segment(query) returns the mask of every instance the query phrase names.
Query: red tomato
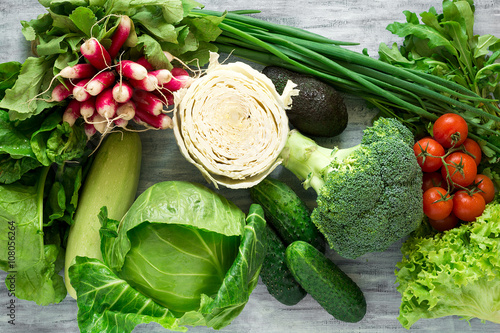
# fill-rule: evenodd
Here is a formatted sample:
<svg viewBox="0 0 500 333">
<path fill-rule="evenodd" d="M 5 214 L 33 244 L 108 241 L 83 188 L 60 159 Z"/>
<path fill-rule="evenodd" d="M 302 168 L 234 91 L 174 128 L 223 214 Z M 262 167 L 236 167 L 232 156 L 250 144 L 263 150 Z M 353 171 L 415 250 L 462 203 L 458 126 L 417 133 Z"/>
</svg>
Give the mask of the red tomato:
<svg viewBox="0 0 500 333">
<path fill-rule="evenodd" d="M 435 220 L 429 219 L 429 222 L 432 227 L 436 230 L 440 232 L 441 232 L 452 229 L 458 224 L 458 219 L 452 212 L 451 214 L 444 218 L 445 219 Z"/>
<path fill-rule="evenodd" d="M 442 175 L 438 172 L 427 172 L 423 174 L 423 181 L 422 188 L 424 192 L 429 189 L 433 187 L 439 187 L 446 188 L 447 186 L 446 182 L 443 178 Z"/>
<path fill-rule="evenodd" d="M 476 178 L 475 178 L 474 182 L 476 186 L 480 191 L 481 192 L 477 192 L 484 198 L 486 204 L 494 200 L 495 194 L 495 190 L 494 185 L 491 179 L 485 175 L 481 174 L 477 174 Z"/>
<path fill-rule="evenodd" d="M 448 113 L 441 116 L 434 122 L 433 129 L 433 136 L 435 140 L 441 144 L 444 148 L 456 147 L 460 146 L 466 139 L 468 134 L 468 126 L 464 118 L 457 114 L 452 113 Z"/>
<path fill-rule="evenodd" d="M 460 190 L 455 193 L 453 197 L 453 213 L 460 219 L 464 221 L 473 221 L 482 214 L 485 208 L 485 201 L 483 197 L 478 193 L 473 193 L 471 196 L 466 190 Z"/>
<path fill-rule="evenodd" d="M 462 145 L 468 153 L 472 154 L 474 159 L 476 163 L 478 166 L 481 160 L 482 154 L 481 148 L 477 142 L 469 138 L 467 138 Z"/>
<path fill-rule="evenodd" d="M 472 184 L 477 174 L 477 166 L 473 158 L 465 153 L 459 152 L 455 152 L 445 157 L 445 163 L 441 169 L 441 172 L 444 179 L 448 179 L 447 178 L 449 172 L 450 179 L 452 183 L 459 186 L 466 187 Z"/>
<path fill-rule="evenodd" d="M 415 143 L 413 147 L 414 152 L 418 162 L 423 172 L 432 172 L 436 171 L 440 169 L 442 165 L 442 160 L 439 156 L 444 156 L 445 152 L 444 148 L 438 142 L 431 138 L 424 138 Z"/>
<path fill-rule="evenodd" d="M 452 213 L 453 205 L 453 201 L 448 193 L 445 189 L 438 187 L 433 187 L 424 192 L 423 197 L 423 209 L 424 213 L 429 219 L 436 220 L 440 220 L 445 218 Z"/>
</svg>

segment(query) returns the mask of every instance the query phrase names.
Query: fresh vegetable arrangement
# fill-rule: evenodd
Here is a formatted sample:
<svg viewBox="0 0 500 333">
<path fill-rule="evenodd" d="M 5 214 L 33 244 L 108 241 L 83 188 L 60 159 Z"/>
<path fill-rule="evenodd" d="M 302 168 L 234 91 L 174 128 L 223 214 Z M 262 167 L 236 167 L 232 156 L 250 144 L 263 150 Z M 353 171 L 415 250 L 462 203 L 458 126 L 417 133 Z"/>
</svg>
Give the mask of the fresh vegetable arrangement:
<svg viewBox="0 0 500 333">
<path fill-rule="evenodd" d="M 388 30 L 404 38 L 403 46 L 381 44 L 378 59 L 348 49 L 356 43 L 335 41 L 300 29 L 268 22 L 249 15 L 259 11 L 215 12 L 192 0 L 95 0 L 40 0 L 48 12 L 22 25 L 24 37 L 31 43 L 34 55 L 23 62 L 0 63 L 0 225 L 0 268 L 8 273 L 6 284 L 15 277 L 15 297 L 45 305 L 61 302 L 69 292 L 78 306 L 77 323 L 81 332 L 131 332 L 138 324 L 155 323 L 168 330 L 183 331 L 200 325 L 217 330 L 226 327 L 243 311 L 260 279 L 272 298 L 286 306 L 294 306 L 309 296 L 335 320 L 362 325 L 372 300 L 364 296 L 363 277 L 346 273 L 336 261 L 366 265 L 361 256 L 385 251 L 407 237 L 401 249 L 403 256 L 394 275 L 401 298 L 399 322 L 408 329 L 419 319 L 454 315 L 500 323 L 496 293 L 499 204 L 495 186 L 500 185 L 500 113 L 498 109 L 498 62 L 500 43 L 493 35 L 473 35 L 474 5 L 471 0 L 444 0 L 441 15 L 433 8 L 420 15 L 405 11 L 407 22 L 390 24 Z M 135 132 L 153 129 L 170 131 L 178 154 L 195 167 L 214 189 L 189 180 L 156 181 L 137 194 L 142 158 L 141 134 Z M 354 148 L 321 147 L 319 139 L 341 135 L 349 121 L 343 94 L 361 97 L 380 112 Z M 305 191 L 312 189 L 312 201 L 307 203 L 284 182 L 270 177 L 281 165 L 301 182 Z M 217 191 L 220 185 L 252 198 L 248 213 Z M 220 57 L 227 52 L 267 66 L 261 72 L 249 64 Z M 155 151 L 161 152 L 166 141 L 155 142 Z M 15 229 L 15 262 L 12 248 Z"/>
</svg>

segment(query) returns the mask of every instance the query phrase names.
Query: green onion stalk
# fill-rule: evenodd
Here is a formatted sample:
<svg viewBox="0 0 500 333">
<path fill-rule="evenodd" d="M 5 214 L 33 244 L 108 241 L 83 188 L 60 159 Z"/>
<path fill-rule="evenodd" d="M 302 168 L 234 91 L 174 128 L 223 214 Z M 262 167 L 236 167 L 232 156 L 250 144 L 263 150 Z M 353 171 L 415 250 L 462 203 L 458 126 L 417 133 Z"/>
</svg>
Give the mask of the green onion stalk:
<svg viewBox="0 0 500 333">
<path fill-rule="evenodd" d="M 496 165 L 500 160 L 500 111 L 496 100 L 482 96 L 467 87 L 434 75 L 407 68 L 399 67 L 371 57 L 366 54 L 350 50 L 346 47 L 357 43 L 337 41 L 298 28 L 277 24 L 246 15 L 258 13 L 259 11 L 216 12 L 218 11 L 203 10 L 194 10 L 190 15 L 199 16 L 212 15 L 225 17 L 218 27 L 223 31 L 214 43 L 221 53 L 226 53 L 267 66 L 272 65 L 279 66 L 301 73 L 313 75 L 330 84 L 339 91 L 362 98 L 380 111 L 379 116 L 397 118 L 410 128 L 417 137 L 427 135 L 432 122 L 444 113 L 453 112 L 463 115 L 469 126 L 469 136 L 480 144 L 488 159 L 482 166 L 496 169 L 496 173 L 500 175 L 500 167 Z"/>
</svg>

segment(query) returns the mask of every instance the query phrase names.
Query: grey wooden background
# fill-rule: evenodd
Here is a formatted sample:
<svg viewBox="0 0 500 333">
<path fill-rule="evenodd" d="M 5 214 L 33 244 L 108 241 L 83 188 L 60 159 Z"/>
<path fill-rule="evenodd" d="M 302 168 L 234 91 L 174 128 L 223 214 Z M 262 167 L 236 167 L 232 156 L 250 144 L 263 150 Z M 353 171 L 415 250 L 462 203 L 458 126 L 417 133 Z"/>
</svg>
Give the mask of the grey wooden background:
<svg viewBox="0 0 500 333">
<path fill-rule="evenodd" d="M 264 285 L 259 283 L 241 315 L 222 331 L 228 333 L 277 332 L 364 332 L 406 332 L 396 319 L 401 298 L 395 287 L 394 266 L 401 258 L 398 242 L 383 253 L 368 254 L 356 260 L 345 260 L 329 252 L 330 257 L 350 276 L 359 284 L 366 296 L 368 307 L 367 314 L 363 320 L 355 324 L 340 322 L 329 315 L 309 296 L 293 307 L 284 306 L 270 297 Z M 441 2 L 437 0 L 270 0 L 202 0 L 207 9 L 219 10 L 254 9 L 263 10 L 259 17 L 273 22 L 301 27 L 337 40 L 356 41 L 362 45 L 351 48 L 360 51 L 366 47 L 372 56 L 376 56 L 379 42 L 390 44 L 400 40 L 384 29 L 392 21 L 404 21 L 403 9 L 419 13 L 433 6 L 441 10 Z M 17 301 L 16 326 L 8 324 L 6 305 L 9 300 L 3 280 L 6 275 L 2 272 L 0 276 L 0 332 L 40 333 L 49 332 L 79 332 L 76 321 L 77 309 L 76 302 L 69 297 L 59 304 L 42 307 L 31 302 Z M 139 188 L 139 193 L 156 182 L 168 180 L 191 180 L 206 184 L 197 170 L 183 159 L 178 150 L 171 131 L 151 131 L 142 135 L 144 149 L 143 166 Z M 29 55 L 30 47 L 21 34 L 20 20 L 29 20 L 44 12 L 44 8 L 35 0 L 0 0 L 0 62 L 15 60 L 22 61 Z M 369 122 L 374 113 L 365 107 L 361 101 L 346 96 L 350 118 L 347 130 L 339 136 L 322 141 L 324 145 L 345 147 L 357 144 L 361 136 L 361 131 Z M 410 330 L 416 332 L 500 332 L 500 325 L 473 320 L 469 323 L 456 317 L 418 321 Z M 500 0 L 477 0 L 475 32 L 479 34 L 489 33 L 500 37 Z M 288 182 L 313 207 L 314 193 L 301 189 L 300 183 L 286 170 L 279 168 L 272 175 Z M 245 211 L 250 204 L 248 191 L 221 189 L 220 193 L 231 199 Z M 135 332 L 164 332 L 163 328 L 155 324 L 137 326 Z M 208 332 L 213 330 L 205 328 L 192 328 L 189 332 Z"/>
</svg>

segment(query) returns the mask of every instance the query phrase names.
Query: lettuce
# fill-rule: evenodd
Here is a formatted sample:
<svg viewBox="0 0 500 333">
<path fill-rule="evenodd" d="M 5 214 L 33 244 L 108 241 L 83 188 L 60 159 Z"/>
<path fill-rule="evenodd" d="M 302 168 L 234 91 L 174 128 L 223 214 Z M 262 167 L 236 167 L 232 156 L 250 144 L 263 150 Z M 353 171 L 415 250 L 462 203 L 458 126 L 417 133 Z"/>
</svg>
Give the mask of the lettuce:
<svg viewBox="0 0 500 333">
<path fill-rule="evenodd" d="M 483 321 L 500 322 L 500 204 L 497 200 L 487 206 L 482 216 L 475 221 L 443 233 L 429 232 L 428 226 L 424 224 L 422 228 L 414 232 L 402 246 L 403 260 L 397 264 L 396 278 L 397 290 L 401 293 L 402 297 L 398 319 L 404 328 L 409 328 L 417 321 L 422 318 L 435 318 L 454 315 L 460 316 L 467 320 L 478 318 Z"/>
</svg>

